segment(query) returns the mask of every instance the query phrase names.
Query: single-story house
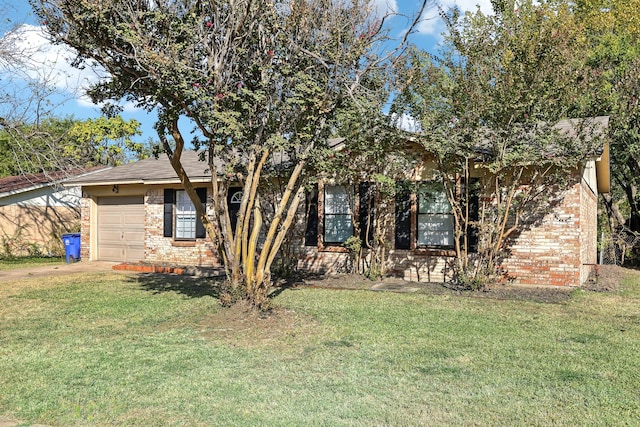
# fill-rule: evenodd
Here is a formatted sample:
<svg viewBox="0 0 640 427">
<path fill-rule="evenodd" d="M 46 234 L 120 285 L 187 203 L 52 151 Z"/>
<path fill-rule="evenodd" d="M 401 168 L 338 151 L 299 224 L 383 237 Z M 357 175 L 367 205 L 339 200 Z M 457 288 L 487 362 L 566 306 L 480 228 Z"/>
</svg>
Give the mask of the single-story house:
<svg viewBox="0 0 640 427">
<path fill-rule="evenodd" d="M 0 243 L 2 243 L 0 254 L 5 255 L 52 254 L 65 254 L 61 238 L 62 233 L 79 231 L 80 221 L 80 205 L 81 191 L 79 186 L 64 187 L 62 184 L 66 179 L 82 177 L 98 169 L 93 168 L 89 171 L 83 170 L 53 172 L 4 177 L 0 179 Z"/>
<path fill-rule="evenodd" d="M 135 263 L 139 262 L 202 266 L 219 266 L 219 261 L 202 226 L 196 218 L 195 211 L 167 157 L 162 156 L 108 169 L 67 182 L 82 187 L 81 212 L 81 255 L 83 260 L 99 260 Z M 585 282 L 597 263 L 597 205 L 598 189 L 605 192 L 608 180 L 608 159 L 603 156 L 594 156 L 570 171 L 570 182 L 560 195 L 561 201 L 533 226 L 519 233 L 510 246 L 510 255 L 502 263 L 510 277 L 522 284 L 576 286 Z M 396 212 L 393 234 L 389 239 L 390 271 L 411 281 L 446 281 L 451 277 L 452 243 L 453 236 L 452 223 L 444 194 L 434 197 L 438 187 L 429 182 L 429 160 L 426 152 L 424 163 L 413 173 L 412 178 L 430 187 L 431 200 L 420 200 L 420 194 L 399 193 L 395 200 L 389 202 Z M 350 200 L 360 200 L 364 206 L 369 186 L 364 182 L 352 189 L 329 182 L 320 182 L 301 207 L 295 242 L 299 268 L 319 272 L 339 271 L 348 261 L 350 255 L 341 244 L 353 233 L 353 219 L 364 221 L 371 213 L 354 207 Z M 182 154 L 183 165 L 207 209 L 211 209 L 211 174 L 206 163 L 201 161 L 197 153 L 187 151 Z M 241 188 L 231 188 L 227 200 L 232 214 L 241 198 Z"/>
<path fill-rule="evenodd" d="M 181 188 L 181 184 L 167 157 L 163 154 L 158 158 L 150 158 L 127 164 L 106 169 L 94 174 L 69 181 L 65 185 L 76 185 L 82 187 L 81 210 L 81 259 L 90 261 L 95 260 L 133 263 L 142 262 L 185 265 L 190 266 L 219 266 L 219 262 L 213 253 L 210 241 L 196 216 L 193 204 Z M 207 163 L 200 160 L 199 153 L 188 151 L 183 153 L 181 159 L 185 169 L 205 204 L 211 185 L 211 176 Z M 238 196 L 233 194 L 240 189 L 232 189 L 229 203 L 234 203 Z"/>
</svg>

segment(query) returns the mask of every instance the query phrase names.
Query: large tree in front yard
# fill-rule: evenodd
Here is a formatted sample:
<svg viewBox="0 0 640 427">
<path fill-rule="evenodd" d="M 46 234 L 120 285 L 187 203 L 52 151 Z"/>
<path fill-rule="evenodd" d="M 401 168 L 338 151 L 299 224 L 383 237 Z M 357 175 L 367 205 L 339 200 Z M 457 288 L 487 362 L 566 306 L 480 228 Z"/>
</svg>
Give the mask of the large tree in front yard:
<svg viewBox="0 0 640 427">
<path fill-rule="evenodd" d="M 584 28 L 585 36 L 590 46 L 588 57 L 589 64 L 602 70 L 601 78 L 607 89 L 599 104 L 602 113 L 611 115 L 610 139 L 612 184 L 612 191 L 602 196 L 609 218 L 610 232 L 617 232 L 625 225 L 634 233 L 640 232 L 640 111 L 639 107 L 640 91 L 640 23 L 638 12 L 639 0 L 577 0 L 573 6 L 574 14 Z"/>
<path fill-rule="evenodd" d="M 422 131 L 416 138 L 434 158 L 437 168 L 436 178 L 444 185 L 455 221 L 457 265 L 457 279 L 466 286 L 479 287 L 499 277 L 501 260 L 508 255 L 509 240 L 537 220 L 559 200 L 571 171 L 593 153 L 599 141 L 589 136 L 596 131 L 589 120 L 573 121 L 573 136 L 569 137 L 555 126 L 561 119 L 589 116 L 596 89 L 595 73 L 586 64 L 586 41 L 579 26 L 567 6 L 554 6 L 545 2 L 492 0 L 494 14 L 470 13 L 463 17 L 452 11 L 442 14 L 449 29 L 441 55 L 437 57 L 417 51 L 409 52 L 400 74 L 405 87 L 396 104 L 397 112 L 406 111 L 420 121 Z M 479 196 L 476 179 L 482 183 Z"/>
<path fill-rule="evenodd" d="M 188 0 L 113 0 L 96 2 L 85 0 L 31 0 L 34 7 L 56 41 L 70 45 L 78 52 L 77 65 L 97 62 L 112 76 L 89 91 L 96 101 L 127 99 L 146 109 L 158 109 L 156 129 L 173 166 L 224 263 L 228 280 L 228 302 L 245 297 L 255 306 L 265 305 L 271 284 L 271 267 L 293 221 L 304 192 L 305 170 L 334 129 L 337 111 L 356 100 L 361 89 L 360 81 L 385 61 L 384 54 L 379 55 L 383 42 L 388 41 L 384 17 L 377 15 L 372 1 L 310 0 L 234 0 L 212 1 Z M 212 172 L 213 214 L 208 217 L 193 186 L 181 165 L 181 154 L 188 142 L 181 120 L 187 118 L 193 126 L 194 146 L 202 150 Z M 261 187 L 274 176 L 286 182 L 269 217 L 264 216 Z M 228 187 L 239 184 L 244 188 L 236 224 L 233 230 L 226 202 Z M 220 166 L 214 159 L 224 159 L 224 166 Z"/>
</svg>

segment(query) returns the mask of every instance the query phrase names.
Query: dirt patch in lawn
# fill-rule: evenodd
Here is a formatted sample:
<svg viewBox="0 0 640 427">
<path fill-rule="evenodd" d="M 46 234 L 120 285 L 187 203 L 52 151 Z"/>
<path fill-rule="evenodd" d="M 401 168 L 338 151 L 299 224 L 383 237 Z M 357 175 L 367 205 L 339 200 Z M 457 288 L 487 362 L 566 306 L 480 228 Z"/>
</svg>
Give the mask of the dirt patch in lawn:
<svg viewBox="0 0 640 427">
<path fill-rule="evenodd" d="M 210 339 L 219 339 L 233 346 L 249 348 L 280 345 L 284 343 L 288 343 L 292 340 L 304 340 L 318 334 L 318 324 L 310 316 L 304 315 L 293 310 L 279 307 L 264 311 L 252 310 L 244 303 L 238 303 L 230 307 L 221 309 L 214 313 L 207 315 L 197 323 L 203 336 Z"/>
<path fill-rule="evenodd" d="M 601 292 L 614 292 L 620 289 L 622 281 L 629 275 L 638 274 L 637 270 L 630 269 L 615 265 L 599 265 L 596 277 L 584 285 L 582 288 L 588 291 Z"/>
<path fill-rule="evenodd" d="M 293 340 L 309 340 L 318 334 L 318 324 L 309 316 L 279 306 L 265 312 L 252 310 L 246 305 L 241 303 L 207 315 L 198 322 L 198 327 L 205 338 L 221 340 L 232 346 L 251 348 L 289 344 Z M 500 300 L 513 300 L 557 304 L 569 301 L 575 289 L 571 287 L 500 285 L 495 285 L 480 291 L 466 291 L 454 289 L 444 283 L 419 283 L 390 278 L 379 281 L 373 281 L 359 275 L 336 275 L 332 276 L 305 276 L 287 284 L 284 288 L 309 287 L 337 290 L 357 290 L 403 292 L 408 292 L 435 295 L 450 295 L 465 298 L 484 298 Z M 596 292 L 615 292 L 620 290 L 622 280 L 630 274 L 638 274 L 637 271 L 617 266 L 599 266 L 597 277 L 582 287 L 585 291 Z"/>
</svg>

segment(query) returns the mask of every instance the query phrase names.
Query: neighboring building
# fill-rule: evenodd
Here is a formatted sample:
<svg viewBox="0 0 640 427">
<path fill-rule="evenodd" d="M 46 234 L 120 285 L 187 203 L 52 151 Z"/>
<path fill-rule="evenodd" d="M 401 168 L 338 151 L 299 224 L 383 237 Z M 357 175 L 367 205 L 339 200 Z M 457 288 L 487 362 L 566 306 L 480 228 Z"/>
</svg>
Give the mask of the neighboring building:
<svg viewBox="0 0 640 427">
<path fill-rule="evenodd" d="M 217 266 L 219 262 L 189 199 L 181 188 L 181 183 L 165 156 L 159 159 L 147 159 L 72 180 L 67 184 L 82 186 L 81 214 L 82 218 L 82 259 L 130 262 L 168 263 L 182 265 Z M 510 244 L 510 256 L 502 263 L 508 275 L 523 284 L 577 286 L 584 282 L 596 264 L 598 186 L 604 189 L 608 174 L 608 164 L 602 159 L 594 157 L 568 172 L 569 184 L 557 194 L 560 201 L 553 209 L 517 235 Z M 450 278 L 455 254 L 453 250 L 453 220 L 441 188 L 430 179 L 433 166 L 429 162 L 429 155 L 425 152 L 424 161 L 410 177 L 419 182 L 418 191 L 399 194 L 396 200 L 387 203 L 395 213 L 395 226 L 387 240 L 390 245 L 390 270 L 395 274 L 413 281 L 445 281 Z M 370 186 L 363 182 L 354 189 L 322 181 L 301 207 L 309 215 L 297 224 L 299 268 L 319 272 L 341 271 L 351 257 L 342 244 L 353 232 L 353 219 L 363 222 L 374 213 L 360 207 L 367 205 Z M 210 209 L 210 172 L 195 152 L 183 152 L 182 159 L 184 168 L 198 190 L 202 202 Z M 240 200 L 241 188 L 231 188 L 227 202 L 232 213 Z M 477 178 L 482 182 L 481 168 L 477 168 Z M 596 164 L 601 164 L 600 173 L 596 172 Z"/>
<path fill-rule="evenodd" d="M 76 171 L 75 173 L 61 172 L 30 174 L 0 178 L 0 245 L 0 255 L 11 255 L 16 256 L 34 254 L 65 254 L 60 235 L 68 232 L 80 230 L 80 204 L 81 192 L 79 187 L 63 187 L 62 182 L 70 177 L 80 177 L 90 172 Z"/>
</svg>

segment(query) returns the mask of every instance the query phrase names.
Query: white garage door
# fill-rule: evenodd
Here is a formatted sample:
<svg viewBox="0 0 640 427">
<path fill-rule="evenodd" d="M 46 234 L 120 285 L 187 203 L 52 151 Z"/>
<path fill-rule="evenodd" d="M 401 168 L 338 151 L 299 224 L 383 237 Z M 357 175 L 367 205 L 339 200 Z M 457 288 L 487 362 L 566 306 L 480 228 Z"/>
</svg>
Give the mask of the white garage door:
<svg viewBox="0 0 640 427">
<path fill-rule="evenodd" d="M 98 259 L 104 261 L 136 262 L 144 259 L 144 209 L 143 196 L 129 196 L 125 197 L 106 197 L 98 199 L 98 231 L 97 235 L 98 247 Z"/>
</svg>

